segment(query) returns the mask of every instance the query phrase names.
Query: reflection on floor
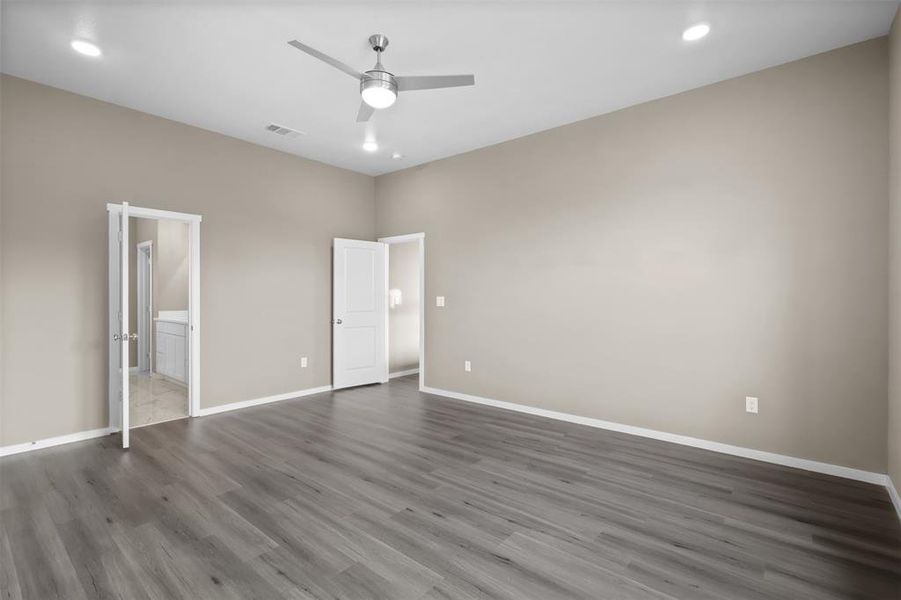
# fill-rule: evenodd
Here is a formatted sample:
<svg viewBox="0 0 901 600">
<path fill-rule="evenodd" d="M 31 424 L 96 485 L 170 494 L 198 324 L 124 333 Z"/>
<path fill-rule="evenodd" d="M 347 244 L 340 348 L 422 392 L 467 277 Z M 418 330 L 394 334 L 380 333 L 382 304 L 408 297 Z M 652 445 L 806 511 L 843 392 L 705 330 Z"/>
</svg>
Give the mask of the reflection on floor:
<svg viewBox="0 0 901 600">
<path fill-rule="evenodd" d="M 169 381 L 158 375 L 145 372 L 130 374 L 130 425 L 134 427 L 180 418 L 187 416 L 188 398 L 187 387 Z"/>
</svg>

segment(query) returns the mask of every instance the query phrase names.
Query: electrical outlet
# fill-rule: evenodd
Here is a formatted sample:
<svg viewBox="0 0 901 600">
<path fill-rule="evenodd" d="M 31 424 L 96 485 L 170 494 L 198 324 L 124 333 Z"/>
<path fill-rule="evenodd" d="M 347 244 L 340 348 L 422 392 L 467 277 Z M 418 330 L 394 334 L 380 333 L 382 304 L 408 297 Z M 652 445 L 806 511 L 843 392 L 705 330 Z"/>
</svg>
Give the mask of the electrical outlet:
<svg viewBox="0 0 901 600">
<path fill-rule="evenodd" d="M 471 372 L 471 361 L 467 360 L 465 361 L 464 362 L 464 370 L 467 372 Z"/>
<path fill-rule="evenodd" d="M 751 413 L 758 414 L 758 397 L 745 397 L 746 405 L 746 412 Z"/>
<path fill-rule="evenodd" d="M 443 296 L 437 296 L 436 299 L 436 306 L 439 307 L 444 307 L 445 305 L 445 297 Z"/>
<path fill-rule="evenodd" d="M 301 368 L 307 368 L 308 364 L 308 360 L 306 356 L 302 357 L 301 356 L 300 363 Z"/>
</svg>

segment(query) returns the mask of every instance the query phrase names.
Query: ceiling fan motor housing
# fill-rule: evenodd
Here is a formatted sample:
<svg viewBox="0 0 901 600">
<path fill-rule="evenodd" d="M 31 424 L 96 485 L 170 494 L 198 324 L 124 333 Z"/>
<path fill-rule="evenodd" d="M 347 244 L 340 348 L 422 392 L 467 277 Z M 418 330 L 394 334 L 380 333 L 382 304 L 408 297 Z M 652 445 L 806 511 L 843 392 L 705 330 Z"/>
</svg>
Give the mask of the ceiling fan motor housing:
<svg viewBox="0 0 901 600">
<path fill-rule="evenodd" d="M 366 89 L 377 88 L 383 88 L 391 91 L 396 97 L 397 93 L 397 84 L 393 75 L 385 71 L 377 70 L 371 70 L 364 73 L 360 83 L 360 89 L 361 95 Z"/>
<path fill-rule="evenodd" d="M 374 51 L 379 52 L 383 52 L 387 48 L 388 44 L 388 38 L 383 34 L 374 34 L 369 37 L 369 41 L 370 45 Z"/>
</svg>

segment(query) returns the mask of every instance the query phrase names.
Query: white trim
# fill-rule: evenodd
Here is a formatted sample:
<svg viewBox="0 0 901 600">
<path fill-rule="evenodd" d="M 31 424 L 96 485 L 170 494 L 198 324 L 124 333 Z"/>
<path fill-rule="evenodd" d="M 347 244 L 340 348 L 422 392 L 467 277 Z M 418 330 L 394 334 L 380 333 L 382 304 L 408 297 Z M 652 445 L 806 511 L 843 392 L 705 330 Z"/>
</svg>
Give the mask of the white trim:
<svg viewBox="0 0 901 600">
<path fill-rule="evenodd" d="M 901 497 L 888 475 L 777 454 L 695 438 L 595 419 L 435 388 L 426 387 L 421 391 L 430 394 L 563 421 L 650 438 L 742 457 L 885 486 L 896 512 L 901 520 Z M 114 432 L 113 428 L 107 427 L 7 446 L 0 448 L 0 457 L 101 437 Z M 308 389 L 201 409 L 196 416 L 207 416 L 275 402 L 303 397 L 331 391 L 331 385 Z M 401 376 L 400 372 L 391 376 Z"/>
<path fill-rule="evenodd" d="M 159 220 L 176 220 L 189 223 L 189 243 L 190 265 L 189 269 L 188 344 L 189 361 L 188 370 L 188 413 L 190 417 L 201 416 L 200 357 L 200 325 L 201 321 L 200 308 L 200 231 L 201 215 L 139 207 L 128 205 L 128 216 Z M 107 203 L 107 209 L 111 217 L 122 212 L 122 205 Z M 111 428 L 116 424 L 111 423 Z M 111 410 L 111 420 L 113 415 Z"/>
<path fill-rule="evenodd" d="M 420 333 L 419 346 L 419 391 L 425 391 L 425 337 L 426 333 L 425 324 L 425 311 L 426 307 L 425 286 L 425 232 L 423 232 L 378 238 L 379 242 L 390 244 L 401 243 L 415 241 L 419 241 L 419 284 L 420 292 L 419 304 Z M 387 318 L 387 304 L 386 306 L 386 320 Z M 386 333 L 389 329 L 390 328 L 386 328 Z"/>
<path fill-rule="evenodd" d="M 100 437 L 107 435 L 112 432 L 110 427 L 103 428 L 85 431 L 29 442 L 0 447 L 0 457 L 12 455 L 74 442 L 82 441 Z"/>
<path fill-rule="evenodd" d="M 893 505 L 900 520 L 901 520 L 901 496 L 894 485 L 889 475 L 885 475 L 886 481 L 885 485 L 888 492 Z"/>
<path fill-rule="evenodd" d="M 425 235 L 423 231 L 418 233 L 406 234 L 394 236 L 390 236 L 378 238 L 377 241 L 388 244 L 392 244 L 410 242 L 424 239 Z"/>
<path fill-rule="evenodd" d="M 887 475 L 848 467 L 799 458 L 670 433 L 544 409 L 435 388 L 426 387 L 421 391 L 431 394 L 559 420 L 678 444 L 751 459 L 881 485 L 886 485 Z"/>
<path fill-rule="evenodd" d="M 202 221 L 202 216 L 200 215 L 164 210 L 138 207 L 129 205 L 129 217 L 136 217 L 152 219 L 164 219 L 177 220 L 189 222 L 198 222 Z M 117 214 L 121 211 L 121 205 L 108 203 L 107 210 L 112 213 Z"/>
<path fill-rule="evenodd" d="M 293 399 L 316 394 L 324 393 L 332 390 L 332 385 L 328 385 L 259 398 L 204 408 L 200 409 L 199 416 L 207 416 L 224 412 L 232 411 L 275 402 Z"/>
<path fill-rule="evenodd" d="M 121 341 L 119 350 L 121 354 L 120 364 L 121 384 L 121 422 L 120 427 L 122 448 L 128 448 L 130 443 L 130 377 L 125 373 L 130 364 L 130 322 L 129 318 L 130 304 L 130 295 L 129 260 L 130 255 L 129 226 L 129 206 L 128 202 L 123 202 L 119 210 L 120 230 L 119 238 L 120 274 L 119 284 L 121 289 L 120 296 L 119 312 L 121 316 Z"/>
<path fill-rule="evenodd" d="M 389 374 L 389 379 L 406 376 L 419 373 L 420 372 L 419 368 L 415 368 L 406 370 L 395 372 Z"/>
<path fill-rule="evenodd" d="M 96 438 L 118 431 L 111 427 L 106 427 L 29 442 L 4 447 L 0 447 L 0 457 L 22 453 L 64 444 Z M 280 401 L 293 399 L 331 391 L 332 387 L 329 385 L 314 388 L 233 403 L 201 409 L 196 416 L 206 416 Z M 149 425 L 154 425 L 167 421 L 161 421 L 133 427 L 133 429 Z M 186 417 L 177 417 L 170 420 L 178 420 Z"/>
<path fill-rule="evenodd" d="M 121 244 L 119 240 L 121 229 L 121 211 L 109 211 L 108 216 L 108 353 L 107 373 L 108 383 L 107 389 L 108 403 L 108 428 L 112 431 L 120 431 L 122 424 L 122 403 L 121 366 L 120 342 L 113 338 L 122 332 L 121 323 L 121 315 L 118 310 L 121 302 L 120 265 Z"/>
<path fill-rule="evenodd" d="M 190 260 L 189 273 L 188 340 L 189 363 L 188 367 L 189 402 L 188 415 L 192 417 L 201 415 L 201 391 L 200 368 L 201 364 L 200 341 L 201 308 L 200 299 L 200 279 L 201 271 L 200 264 L 201 238 L 200 223 L 202 218 L 198 215 L 196 220 L 190 221 L 189 246 Z"/>
</svg>

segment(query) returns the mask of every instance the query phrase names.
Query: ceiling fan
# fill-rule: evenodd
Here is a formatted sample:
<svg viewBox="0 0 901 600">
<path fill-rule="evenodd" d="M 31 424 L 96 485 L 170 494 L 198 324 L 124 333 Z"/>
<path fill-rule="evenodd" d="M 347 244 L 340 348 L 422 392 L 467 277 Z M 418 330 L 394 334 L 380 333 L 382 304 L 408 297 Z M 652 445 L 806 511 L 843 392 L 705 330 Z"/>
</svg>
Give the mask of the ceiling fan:
<svg viewBox="0 0 901 600">
<path fill-rule="evenodd" d="M 377 54 L 377 61 L 373 68 L 364 72 L 360 72 L 342 62 L 327 55 L 296 40 L 287 43 L 292 46 L 350 75 L 359 81 L 362 100 L 357 116 L 356 122 L 368 121 L 375 109 L 387 108 L 394 103 L 399 92 L 475 85 L 473 75 L 415 76 L 397 76 L 385 70 L 381 62 L 381 55 L 388 46 L 388 38 L 381 34 L 375 34 L 369 37 L 369 42 L 372 48 Z"/>
</svg>

